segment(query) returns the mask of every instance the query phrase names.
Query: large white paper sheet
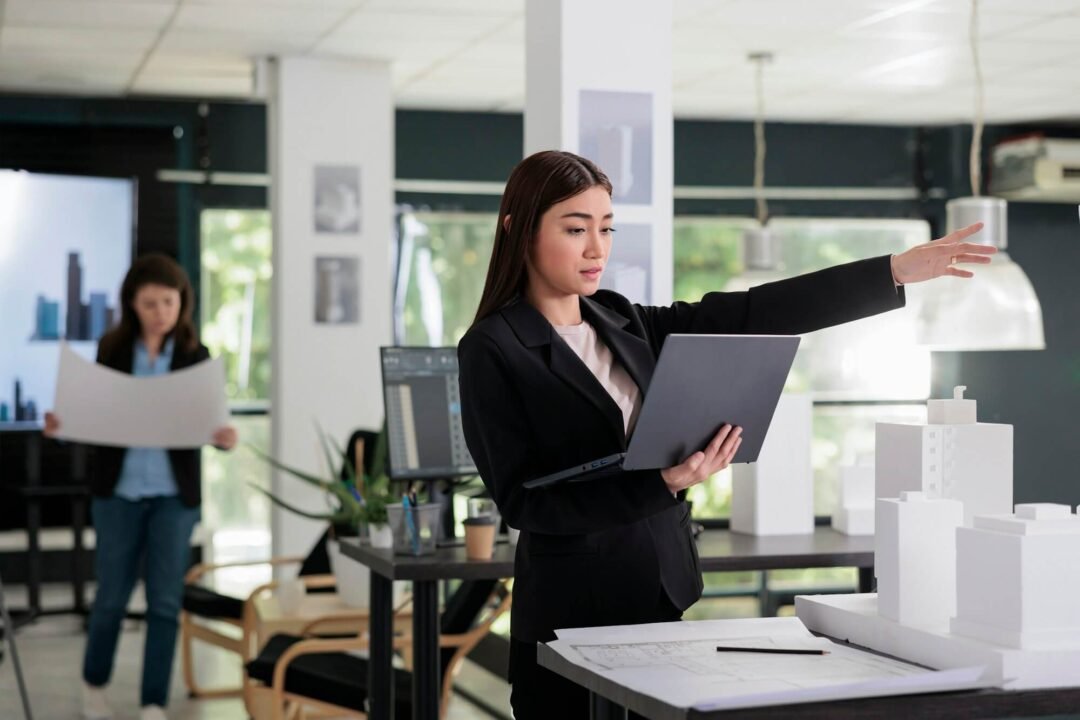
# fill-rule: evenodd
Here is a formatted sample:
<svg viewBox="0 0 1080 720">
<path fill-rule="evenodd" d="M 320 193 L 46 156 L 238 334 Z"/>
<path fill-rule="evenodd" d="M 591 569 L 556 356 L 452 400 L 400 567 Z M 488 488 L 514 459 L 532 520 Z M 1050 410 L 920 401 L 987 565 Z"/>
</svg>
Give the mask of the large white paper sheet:
<svg viewBox="0 0 1080 720">
<path fill-rule="evenodd" d="M 56 437 L 85 443 L 126 447 L 195 448 L 211 442 L 213 432 L 228 423 L 224 366 L 220 359 L 205 361 L 184 369 L 153 377 L 135 377 L 83 359 L 65 344 L 61 344 L 61 352 L 53 411 L 61 422 Z"/>
<path fill-rule="evenodd" d="M 933 671 L 838 644 L 812 635 L 797 618 L 767 618 L 763 619 L 698 621 L 556 631 L 558 639 L 547 644 L 563 657 L 618 684 L 676 707 L 715 710 L 988 687 L 981 679 L 983 667 Z M 828 656 L 716 652 L 717 645 L 746 647 L 827 649 Z"/>
</svg>

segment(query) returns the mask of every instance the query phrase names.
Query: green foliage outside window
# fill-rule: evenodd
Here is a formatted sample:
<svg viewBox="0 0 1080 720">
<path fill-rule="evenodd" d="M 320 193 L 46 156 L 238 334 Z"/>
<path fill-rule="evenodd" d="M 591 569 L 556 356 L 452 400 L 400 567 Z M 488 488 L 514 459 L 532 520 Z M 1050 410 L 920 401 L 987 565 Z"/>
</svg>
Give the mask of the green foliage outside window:
<svg viewBox="0 0 1080 720">
<path fill-rule="evenodd" d="M 270 214 L 266 210 L 204 210 L 201 221 L 202 245 L 201 254 L 202 276 L 200 306 L 202 314 L 201 336 L 213 356 L 223 358 L 226 366 L 227 394 L 234 401 L 268 400 L 270 395 L 270 282 L 272 274 Z"/>
</svg>

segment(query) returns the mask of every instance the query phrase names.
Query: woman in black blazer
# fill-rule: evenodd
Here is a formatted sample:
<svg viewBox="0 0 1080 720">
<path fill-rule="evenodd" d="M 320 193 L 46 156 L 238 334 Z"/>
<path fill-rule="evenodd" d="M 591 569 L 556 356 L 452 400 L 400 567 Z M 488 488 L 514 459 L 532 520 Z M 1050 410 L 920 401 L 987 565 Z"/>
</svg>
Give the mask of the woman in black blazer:
<svg viewBox="0 0 1080 720">
<path fill-rule="evenodd" d="M 124 448 L 96 446 L 90 485 L 96 542 L 95 561 L 97 588 L 88 625 L 88 637 L 84 655 L 82 697 L 84 719 L 97 720 L 113 717 L 103 690 L 110 679 L 121 625 L 130 595 L 143 567 L 147 600 L 146 625 L 140 704 L 140 720 L 162 720 L 167 703 L 185 570 L 190 566 L 190 536 L 201 512 L 199 449 Z M 153 254 L 137 258 L 125 277 L 120 291 L 121 322 L 99 340 L 97 362 L 118 371 L 139 376 L 158 375 L 188 367 L 209 358 L 208 350 L 199 340 L 192 318 L 194 299 L 191 285 L 181 266 L 164 255 Z M 214 430 L 212 441 L 220 449 L 232 449 L 237 439 L 235 430 L 228 426 Z M 60 428 L 61 419 L 47 412 L 45 433 L 51 434 Z"/>
<path fill-rule="evenodd" d="M 481 476 L 509 525 L 521 531 L 516 553 L 510 677 L 515 718 L 587 718 L 587 695 L 583 689 L 536 665 L 536 643 L 553 640 L 555 629 L 677 620 L 701 595 L 702 581 L 684 491 L 728 465 L 738 447 L 740 429 L 725 426 L 703 451 L 696 452 L 680 465 L 662 470 L 620 472 L 601 479 L 529 490 L 523 482 L 626 449 L 628 436 L 665 337 L 671 333 L 719 333 L 800 334 L 904 306 L 904 284 L 946 275 L 970 277 L 956 262 L 988 263 L 992 248 L 960 242 L 981 227 L 977 225 L 898 255 L 867 259 L 737 293 L 709 293 L 699 302 L 647 308 L 597 286 L 612 245 L 611 184 L 592 162 L 567 152 L 549 151 L 528 156 L 511 173 L 501 203 L 497 232 L 477 320 L 458 344 L 464 437 Z M 596 334 L 591 345 L 573 350 L 562 336 L 583 330 Z"/>
</svg>

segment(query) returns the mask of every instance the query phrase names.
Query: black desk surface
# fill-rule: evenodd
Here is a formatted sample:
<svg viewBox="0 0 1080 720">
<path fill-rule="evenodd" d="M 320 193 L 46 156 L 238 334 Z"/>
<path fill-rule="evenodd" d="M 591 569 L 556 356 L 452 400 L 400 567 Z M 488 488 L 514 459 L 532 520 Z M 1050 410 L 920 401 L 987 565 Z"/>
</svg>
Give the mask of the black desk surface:
<svg viewBox="0 0 1080 720">
<path fill-rule="evenodd" d="M 721 530 L 705 530 L 697 541 L 703 572 L 712 572 L 822 567 L 871 567 L 873 563 L 873 536 L 846 536 L 825 527 L 818 527 L 812 535 L 758 537 Z M 514 546 L 498 543 L 491 561 L 475 561 L 466 559 L 464 547 L 438 548 L 434 554 L 418 557 L 394 554 L 390 549 L 376 549 L 356 540 L 345 539 L 340 543 L 343 554 L 367 566 L 380 575 L 395 580 L 491 579 L 513 577 Z"/>
<path fill-rule="evenodd" d="M 881 720 L 886 719 L 951 720 L 1012 717 L 1034 717 L 1042 715 L 1074 713 L 1080 708 L 1080 688 L 1020 691 L 986 690 L 925 694 L 797 704 L 746 709 L 707 712 L 672 706 L 654 698 L 640 694 L 572 663 L 541 643 L 538 647 L 539 664 L 550 669 L 595 693 L 654 720 L 760 720 L 780 718 L 787 720 Z"/>
</svg>

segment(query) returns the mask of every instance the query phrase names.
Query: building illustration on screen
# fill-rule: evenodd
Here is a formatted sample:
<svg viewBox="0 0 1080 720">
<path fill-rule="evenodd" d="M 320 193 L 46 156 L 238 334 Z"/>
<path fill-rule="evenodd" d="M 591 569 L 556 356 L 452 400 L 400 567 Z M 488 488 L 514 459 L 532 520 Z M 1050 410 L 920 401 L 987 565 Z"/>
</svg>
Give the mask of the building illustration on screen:
<svg viewBox="0 0 1080 720">
<path fill-rule="evenodd" d="M 22 398 L 22 384 L 17 378 L 14 382 L 14 408 L 9 408 L 8 402 L 0 402 L 0 423 L 7 422 L 34 422 L 38 420 L 35 400 Z"/>
<path fill-rule="evenodd" d="M 32 340 L 45 341 L 64 339 L 71 341 L 97 341 L 113 323 L 115 318 L 115 308 L 108 306 L 106 293 L 101 291 L 89 291 L 88 302 L 83 303 L 83 271 L 78 251 L 68 253 L 66 312 L 63 327 L 64 331 L 61 335 L 61 321 L 60 302 L 39 294 L 36 299 L 34 325 Z"/>
</svg>

